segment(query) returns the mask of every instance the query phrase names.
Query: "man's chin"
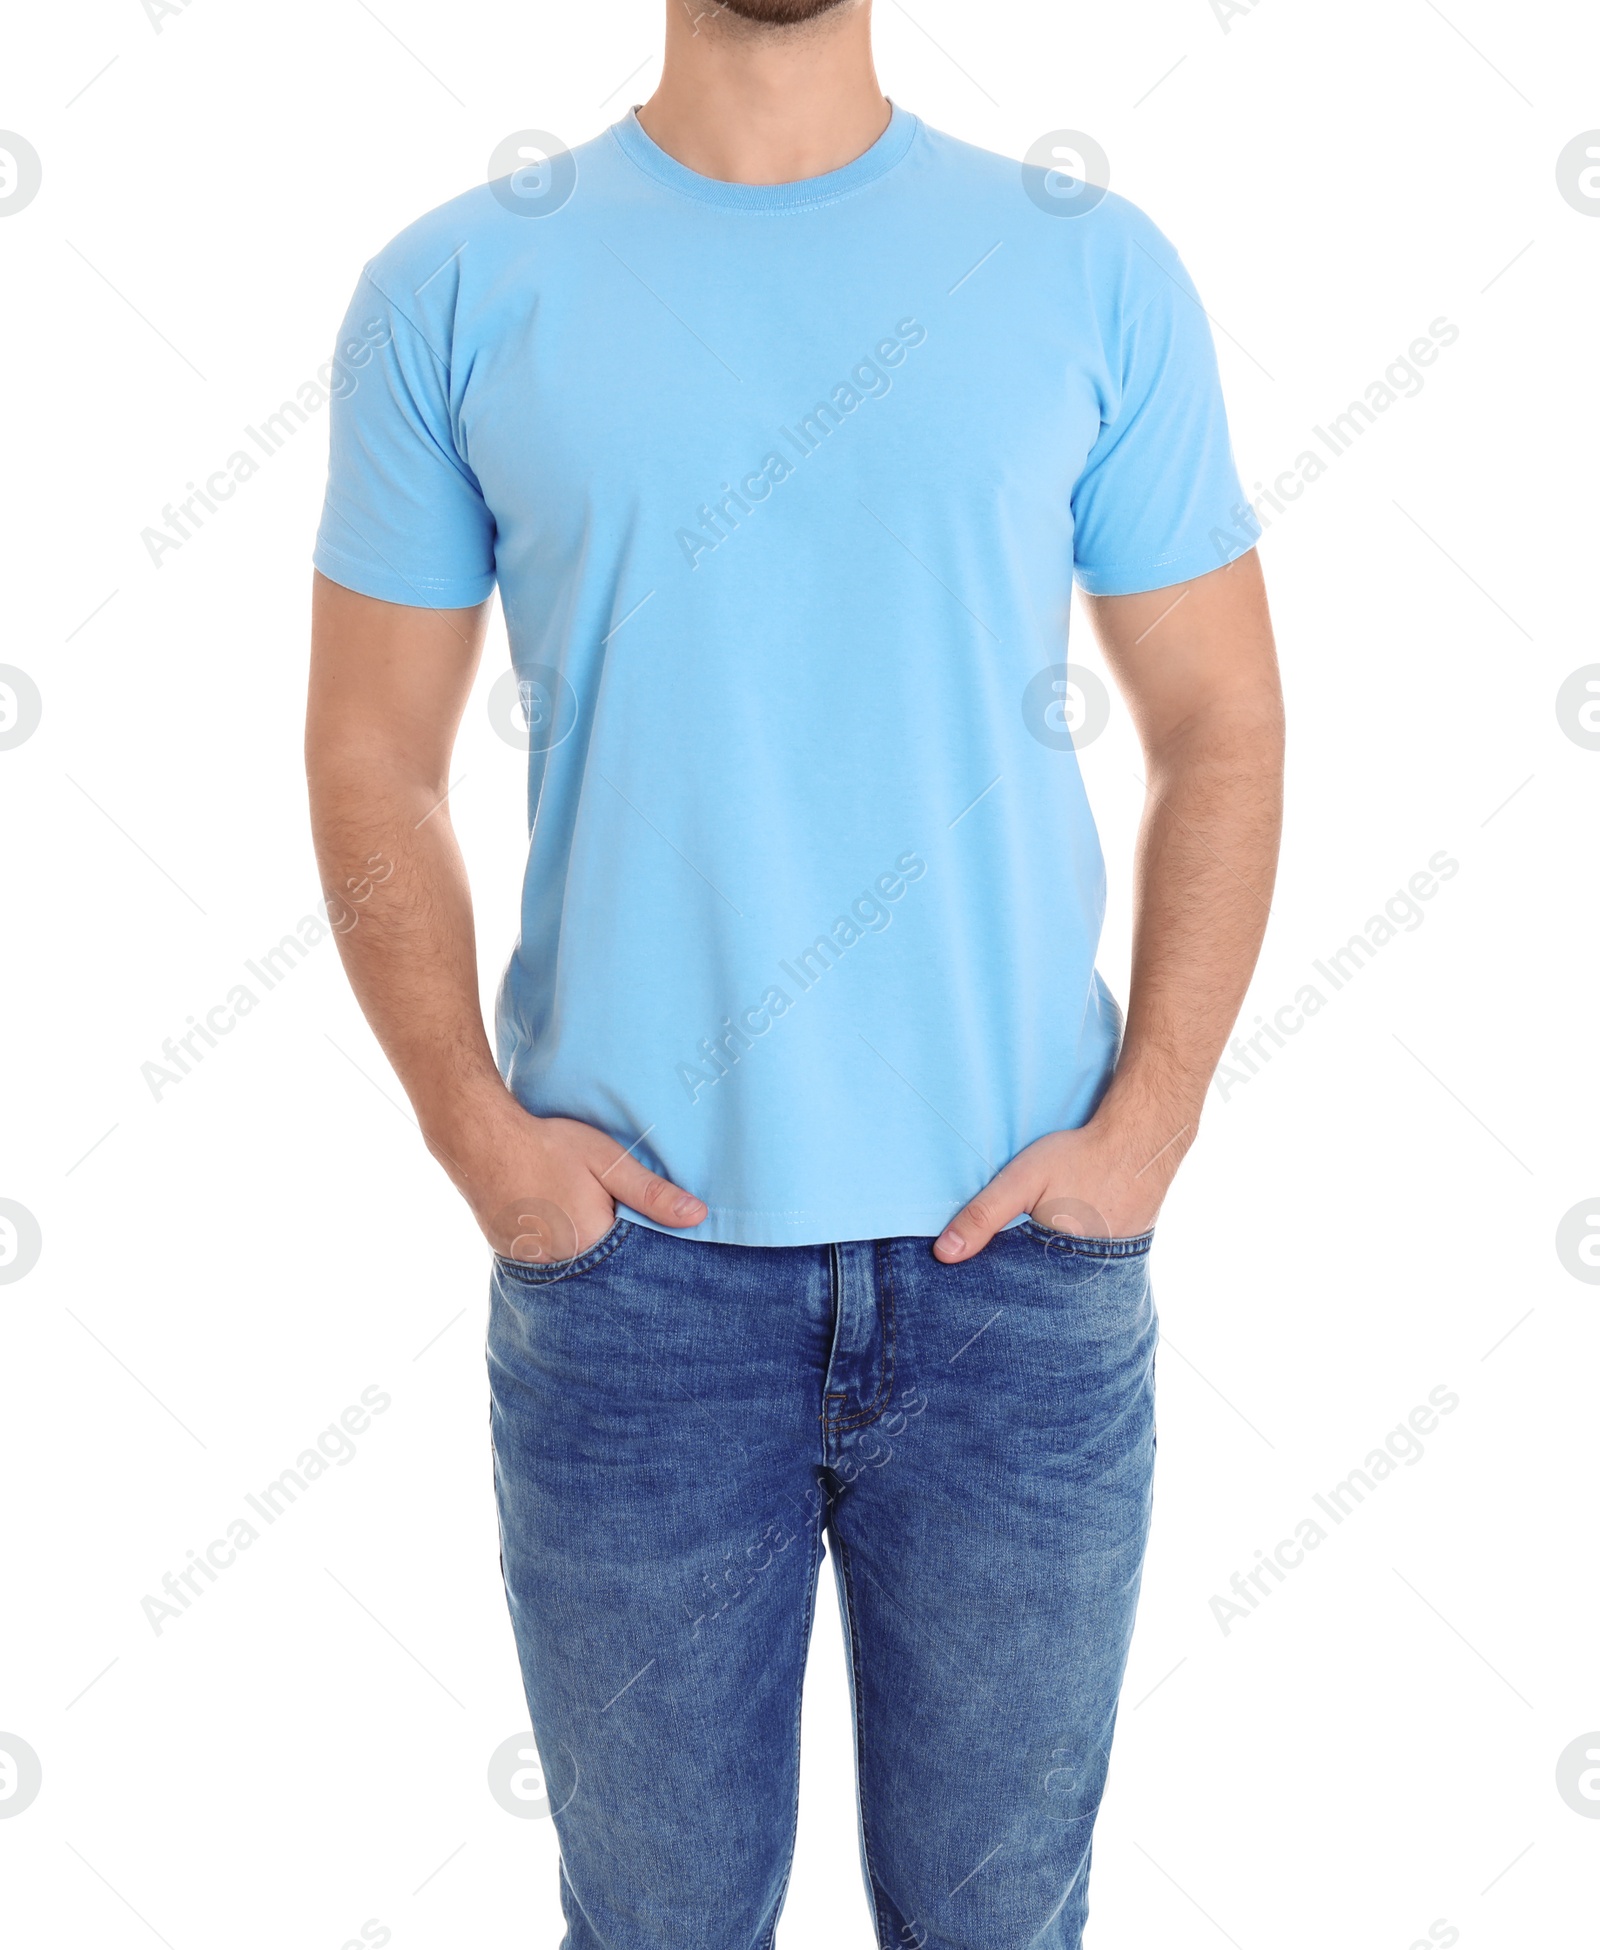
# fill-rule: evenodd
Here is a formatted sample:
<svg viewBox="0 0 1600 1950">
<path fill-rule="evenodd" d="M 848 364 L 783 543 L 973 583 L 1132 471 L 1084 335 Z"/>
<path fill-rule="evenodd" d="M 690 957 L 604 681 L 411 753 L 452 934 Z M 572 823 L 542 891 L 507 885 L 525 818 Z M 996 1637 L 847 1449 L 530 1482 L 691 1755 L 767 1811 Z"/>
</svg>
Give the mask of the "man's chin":
<svg viewBox="0 0 1600 1950">
<path fill-rule="evenodd" d="M 804 25 L 852 5 L 856 0 L 716 0 L 715 13 L 752 26 L 783 27 Z"/>
</svg>

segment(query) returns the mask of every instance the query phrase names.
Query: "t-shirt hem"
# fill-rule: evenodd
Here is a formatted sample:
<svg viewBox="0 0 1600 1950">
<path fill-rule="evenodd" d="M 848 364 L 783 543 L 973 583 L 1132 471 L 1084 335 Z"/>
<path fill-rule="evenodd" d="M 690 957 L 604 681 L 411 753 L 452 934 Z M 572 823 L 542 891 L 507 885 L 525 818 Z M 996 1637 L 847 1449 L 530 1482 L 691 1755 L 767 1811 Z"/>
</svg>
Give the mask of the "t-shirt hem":
<svg viewBox="0 0 1600 1950">
<path fill-rule="evenodd" d="M 1222 557 L 1211 543 L 1183 553 L 1140 564 L 1124 564 L 1102 569 L 1075 565 L 1075 576 L 1081 588 L 1091 595 L 1119 595 L 1144 593 L 1191 580 L 1226 566 L 1256 545 L 1259 533 Z"/>
<path fill-rule="evenodd" d="M 473 608 L 488 597 L 496 583 L 492 572 L 469 578 L 451 578 L 409 575 L 393 569 L 374 565 L 348 555 L 323 540 L 318 542 L 313 553 L 313 562 L 318 571 L 333 581 L 360 594 L 401 605 L 429 609 Z"/>
<path fill-rule="evenodd" d="M 769 1248 L 810 1246 L 907 1237 L 934 1239 L 965 1203 L 960 1197 L 936 1206 L 900 1205 L 836 1213 L 752 1211 L 713 1207 L 701 1225 L 688 1229 L 665 1226 L 618 1202 L 617 1213 L 631 1222 L 662 1233 L 699 1242 Z M 1010 1226 L 1023 1223 L 1020 1215 Z"/>
</svg>

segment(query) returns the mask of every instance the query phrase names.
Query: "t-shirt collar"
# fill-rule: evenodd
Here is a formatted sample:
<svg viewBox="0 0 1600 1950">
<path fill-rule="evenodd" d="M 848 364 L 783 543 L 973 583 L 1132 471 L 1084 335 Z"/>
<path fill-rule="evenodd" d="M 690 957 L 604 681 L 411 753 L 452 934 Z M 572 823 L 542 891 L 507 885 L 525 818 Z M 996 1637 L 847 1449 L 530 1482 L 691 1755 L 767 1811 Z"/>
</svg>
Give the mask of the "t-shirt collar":
<svg viewBox="0 0 1600 1950">
<path fill-rule="evenodd" d="M 771 185 L 740 184 L 706 176 L 685 166 L 660 148 L 644 130 L 633 108 L 610 131 L 626 155 L 644 172 L 679 193 L 727 208 L 757 212 L 793 209 L 829 202 L 852 193 L 882 177 L 904 158 L 920 126 L 919 118 L 891 102 L 891 118 L 884 132 L 866 151 L 841 168 L 813 177 Z"/>
</svg>

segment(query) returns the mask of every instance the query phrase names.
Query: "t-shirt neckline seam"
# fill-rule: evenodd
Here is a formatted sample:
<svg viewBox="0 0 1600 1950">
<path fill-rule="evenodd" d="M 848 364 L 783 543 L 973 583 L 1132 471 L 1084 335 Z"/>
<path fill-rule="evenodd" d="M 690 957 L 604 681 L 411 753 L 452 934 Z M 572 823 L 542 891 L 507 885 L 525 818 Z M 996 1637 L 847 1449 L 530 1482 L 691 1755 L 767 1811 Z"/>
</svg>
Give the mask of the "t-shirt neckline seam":
<svg viewBox="0 0 1600 1950">
<path fill-rule="evenodd" d="M 787 183 L 750 185 L 702 175 L 660 149 L 644 130 L 633 107 L 608 130 L 617 147 L 639 174 L 685 199 L 747 215 L 776 216 L 842 201 L 883 181 L 905 160 L 922 126 L 919 117 L 890 100 L 891 120 L 877 140 L 850 162 L 833 171 Z M 832 185 L 805 194 L 812 185 Z"/>
</svg>

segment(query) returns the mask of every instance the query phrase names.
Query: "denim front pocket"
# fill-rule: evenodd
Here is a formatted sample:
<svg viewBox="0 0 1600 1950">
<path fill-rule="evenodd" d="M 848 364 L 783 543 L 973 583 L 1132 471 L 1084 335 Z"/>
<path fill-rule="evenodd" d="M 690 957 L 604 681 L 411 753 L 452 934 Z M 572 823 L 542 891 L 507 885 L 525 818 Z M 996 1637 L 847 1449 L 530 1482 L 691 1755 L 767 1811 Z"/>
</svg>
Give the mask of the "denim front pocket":
<svg viewBox="0 0 1600 1950">
<path fill-rule="evenodd" d="M 495 1254 L 496 1269 L 513 1282 L 524 1285 L 547 1285 L 584 1274 L 612 1255 L 640 1228 L 632 1222 L 618 1216 L 605 1234 L 584 1252 L 568 1259 L 544 1262 L 519 1261 Z"/>
<path fill-rule="evenodd" d="M 1106 1259 L 1124 1259 L 1141 1257 L 1149 1253 L 1153 1239 L 1153 1229 L 1138 1235 L 1122 1237 L 1093 1238 L 1044 1226 L 1029 1216 L 1024 1219 L 1019 1229 L 1051 1250 L 1079 1257 Z"/>
</svg>

